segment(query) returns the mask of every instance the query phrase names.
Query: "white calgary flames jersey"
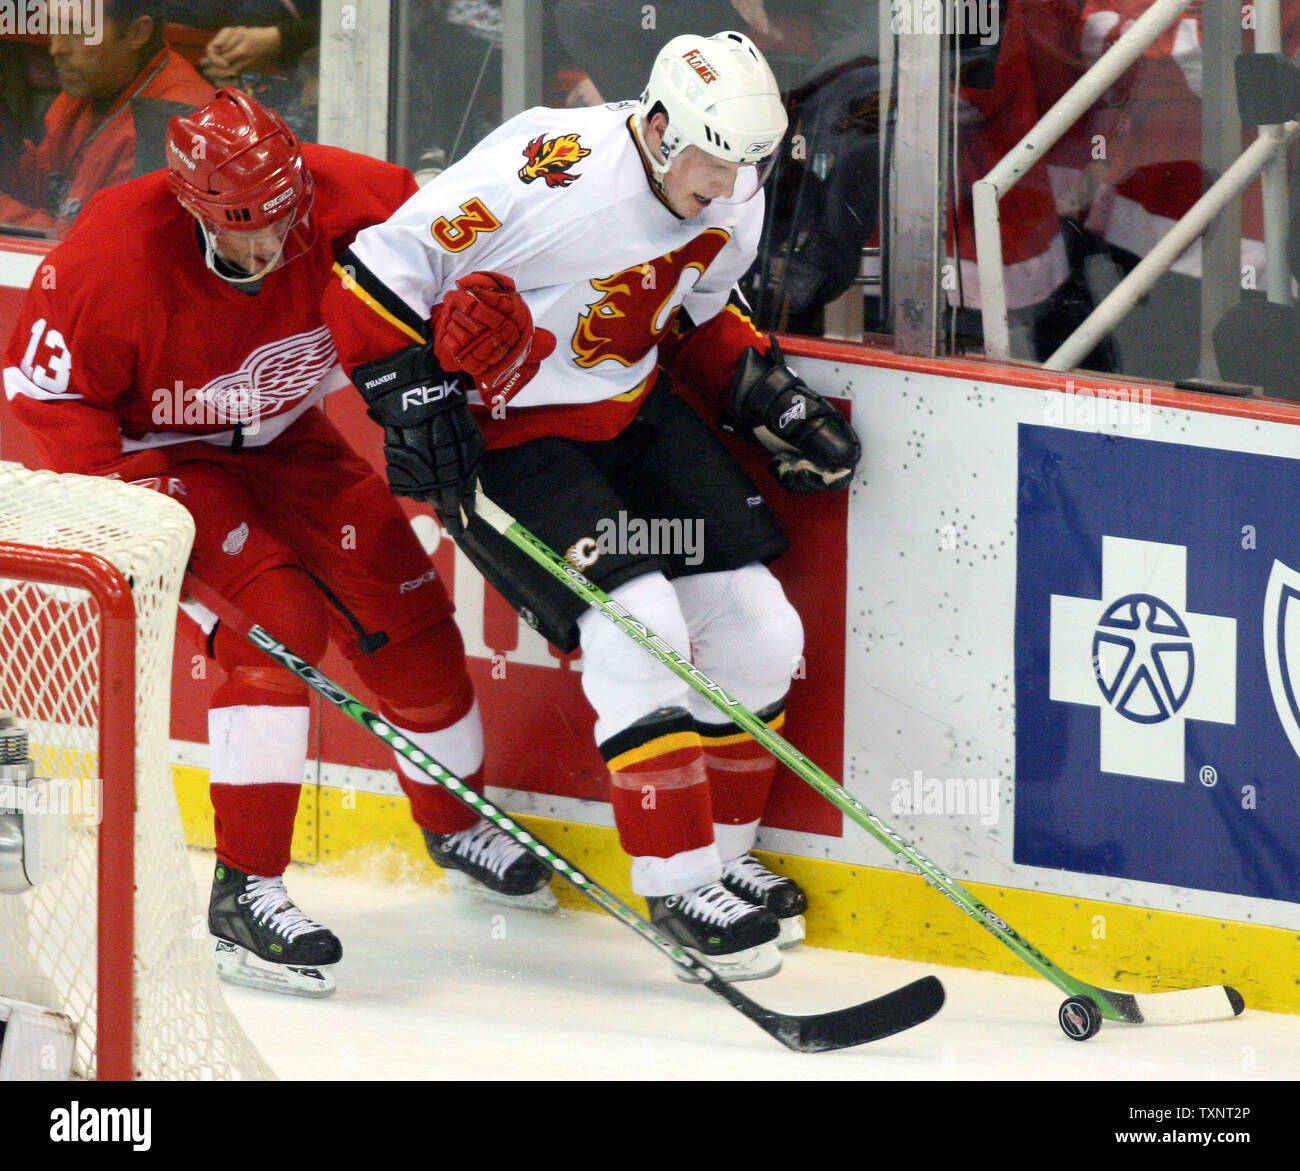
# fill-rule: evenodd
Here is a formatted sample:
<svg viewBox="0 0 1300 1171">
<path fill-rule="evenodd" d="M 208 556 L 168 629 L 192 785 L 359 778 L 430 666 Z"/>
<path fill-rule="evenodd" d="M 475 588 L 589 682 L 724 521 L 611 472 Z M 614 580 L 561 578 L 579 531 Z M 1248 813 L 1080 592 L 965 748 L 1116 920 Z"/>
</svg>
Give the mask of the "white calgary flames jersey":
<svg viewBox="0 0 1300 1171">
<path fill-rule="evenodd" d="M 764 214 L 763 193 L 741 204 L 711 203 L 696 218 L 684 219 L 669 209 L 652 180 L 630 126 L 635 102 L 582 109 L 531 109 L 506 123 L 406 203 L 385 223 L 362 230 L 340 267 L 355 280 L 343 283 L 376 313 L 358 315 L 356 297 L 342 324 L 326 310 L 346 365 L 376 357 L 373 328 L 377 314 L 412 340 L 427 335 L 430 310 L 468 273 L 485 270 L 510 276 L 528 305 L 536 326 L 551 331 L 558 345 L 536 374 L 510 401 L 506 414 L 519 423 L 531 409 L 639 399 L 657 374 L 660 343 L 683 308 L 695 326 L 717 319 L 732 298 L 734 286 L 755 258 Z M 763 344 L 745 318 L 745 344 Z M 483 419 L 490 443 L 499 429 Z"/>
</svg>

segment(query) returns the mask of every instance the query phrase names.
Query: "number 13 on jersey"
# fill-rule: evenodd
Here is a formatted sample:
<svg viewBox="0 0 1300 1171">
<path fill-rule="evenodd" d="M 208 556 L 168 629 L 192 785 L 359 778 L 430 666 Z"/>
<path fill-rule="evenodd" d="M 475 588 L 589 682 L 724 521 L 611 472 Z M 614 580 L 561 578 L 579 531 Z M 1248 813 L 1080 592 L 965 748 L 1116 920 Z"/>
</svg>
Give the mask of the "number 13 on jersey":
<svg viewBox="0 0 1300 1171">
<path fill-rule="evenodd" d="M 21 362 L 21 368 L 35 386 L 52 396 L 66 394 L 69 387 L 72 362 L 71 354 L 60 332 L 56 329 L 48 328 L 46 319 L 40 318 L 31 326 L 31 338 Z M 38 363 L 38 356 L 44 360 Z"/>
</svg>

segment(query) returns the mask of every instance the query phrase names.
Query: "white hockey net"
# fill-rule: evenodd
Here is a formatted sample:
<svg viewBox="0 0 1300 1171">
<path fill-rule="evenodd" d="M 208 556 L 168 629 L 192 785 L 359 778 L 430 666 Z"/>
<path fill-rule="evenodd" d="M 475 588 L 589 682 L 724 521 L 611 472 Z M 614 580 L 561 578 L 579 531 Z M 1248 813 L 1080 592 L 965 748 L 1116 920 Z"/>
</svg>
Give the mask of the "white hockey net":
<svg viewBox="0 0 1300 1171">
<path fill-rule="evenodd" d="M 131 1072 L 142 1079 L 224 1079 L 273 1077 L 225 1005 L 212 964 L 205 909 L 199 905 L 169 766 L 169 721 L 174 631 L 181 582 L 193 537 L 193 520 L 182 506 L 154 491 L 100 478 L 60 475 L 0 463 L 0 707 L 27 729 L 36 775 L 54 778 L 59 810 L 71 823 L 67 864 L 56 876 L 25 893 L 0 893 L 0 994 L 65 1011 L 77 1025 L 74 1077 L 108 1075 L 108 1052 L 121 1067 L 122 1038 L 100 1023 L 100 996 L 107 995 L 105 1022 L 128 996 L 135 1025 Z M 60 570 L 64 550 L 95 553 L 116 568 L 129 584 L 134 607 L 135 683 L 134 753 L 129 729 L 105 726 L 105 758 L 101 760 L 101 679 L 117 688 L 119 668 L 102 634 L 97 589 L 40 583 L 46 569 L 31 569 L 7 545 L 35 546 Z M 133 769 L 135 778 L 134 873 L 118 872 L 108 831 L 101 857 L 97 823 L 112 776 Z M 101 870 L 111 892 L 135 889 L 133 932 L 112 921 L 103 925 L 106 947 L 117 962 L 99 965 Z M 114 967 L 132 974 L 133 993 L 117 982 L 100 991 L 105 971 Z"/>
</svg>

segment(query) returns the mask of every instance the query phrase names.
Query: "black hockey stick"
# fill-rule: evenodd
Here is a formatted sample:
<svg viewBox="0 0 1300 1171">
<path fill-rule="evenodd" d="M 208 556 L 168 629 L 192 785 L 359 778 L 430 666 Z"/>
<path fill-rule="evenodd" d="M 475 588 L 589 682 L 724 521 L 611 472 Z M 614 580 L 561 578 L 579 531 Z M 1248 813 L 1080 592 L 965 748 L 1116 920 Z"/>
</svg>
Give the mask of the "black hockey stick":
<svg viewBox="0 0 1300 1171">
<path fill-rule="evenodd" d="M 1136 1024 L 1175 1024 L 1231 1018 L 1244 1010 L 1244 1000 L 1236 990 L 1225 985 L 1138 995 L 1096 987 L 1064 971 L 988 907 L 868 809 L 758 717 L 553 550 L 480 492 L 475 513 L 632 639 L 761 744 L 782 763 L 897 856 L 960 909 L 1005 944 L 1038 973 L 1069 994 L 1058 1015 L 1063 1030 L 1074 1039 L 1085 1040 L 1098 1030 L 1102 1018 Z"/>
<path fill-rule="evenodd" d="M 805 1016 L 780 1013 L 760 1005 L 725 981 L 715 970 L 660 934 L 650 923 L 514 821 L 507 814 L 409 742 L 372 710 L 300 657 L 191 574 L 186 574 L 184 588 L 188 593 L 308 685 L 321 696 L 423 771 L 426 775 L 577 887 L 582 893 L 668 956 L 673 962 L 785 1046 L 798 1052 L 817 1052 L 855 1046 L 900 1032 L 933 1017 L 945 1000 L 940 980 L 930 975 L 875 999 L 840 1010 Z"/>
</svg>

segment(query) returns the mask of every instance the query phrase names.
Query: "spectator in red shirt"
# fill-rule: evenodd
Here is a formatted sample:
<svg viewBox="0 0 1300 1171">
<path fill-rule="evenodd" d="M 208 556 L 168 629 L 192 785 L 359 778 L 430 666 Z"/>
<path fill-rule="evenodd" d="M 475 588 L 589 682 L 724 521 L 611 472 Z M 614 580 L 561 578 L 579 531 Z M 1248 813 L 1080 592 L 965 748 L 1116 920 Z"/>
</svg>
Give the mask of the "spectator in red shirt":
<svg viewBox="0 0 1300 1171">
<path fill-rule="evenodd" d="M 163 166 L 163 132 L 169 117 L 208 102 L 214 91 L 191 65 L 167 48 L 163 38 L 163 23 L 153 0 L 105 0 L 103 30 L 85 30 L 86 36 L 53 29 L 49 47 L 62 88 L 45 117 L 45 135 L 39 145 L 28 142 L 19 155 L 0 168 L 0 229 L 15 227 L 57 237 L 65 235 L 88 199 L 99 190 Z"/>
</svg>

